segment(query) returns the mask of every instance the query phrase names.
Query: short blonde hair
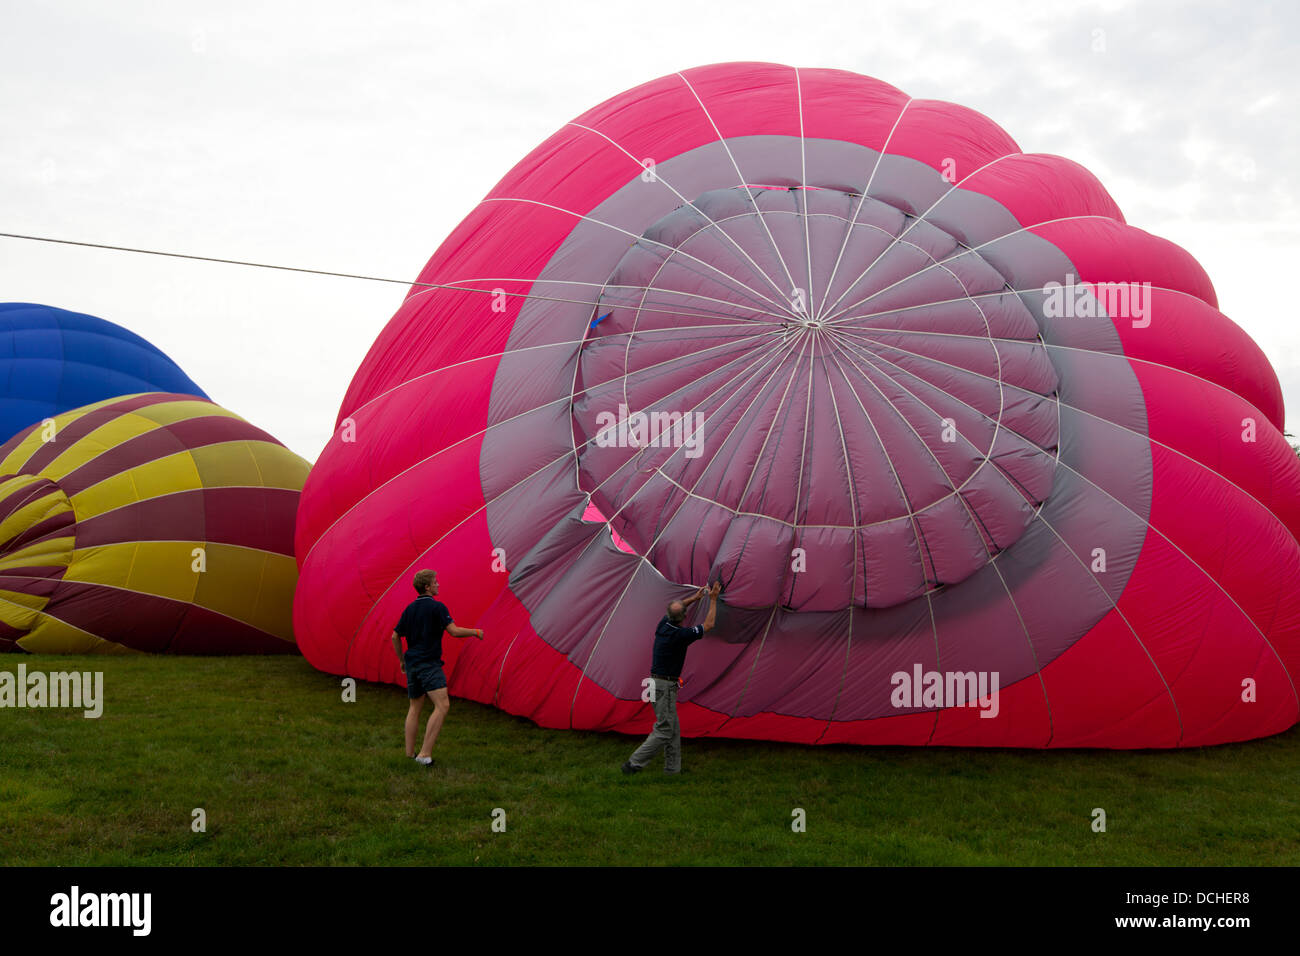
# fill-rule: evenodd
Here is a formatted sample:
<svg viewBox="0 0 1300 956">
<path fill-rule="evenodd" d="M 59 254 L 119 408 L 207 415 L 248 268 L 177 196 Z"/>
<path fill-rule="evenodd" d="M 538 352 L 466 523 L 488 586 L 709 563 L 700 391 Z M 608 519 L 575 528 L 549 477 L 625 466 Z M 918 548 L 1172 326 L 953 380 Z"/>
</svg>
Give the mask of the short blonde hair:
<svg viewBox="0 0 1300 956">
<path fill-rule="evenodd" d="M 418 595 L 423 595 L 428 587 L 436 578 L 436 572 L 431 569 L 424 569 L 417 572 L 413 579 L 413 585 Z"/>
</svg>

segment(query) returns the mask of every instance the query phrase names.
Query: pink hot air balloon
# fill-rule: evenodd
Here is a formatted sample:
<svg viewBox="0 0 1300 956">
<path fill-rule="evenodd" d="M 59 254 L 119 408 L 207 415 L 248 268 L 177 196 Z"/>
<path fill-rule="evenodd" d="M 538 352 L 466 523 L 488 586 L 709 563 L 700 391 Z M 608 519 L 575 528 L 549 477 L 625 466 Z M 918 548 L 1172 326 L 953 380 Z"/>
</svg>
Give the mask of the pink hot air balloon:
<svg viewBox="0 0 1300 956">
<path fill-rule="evenodd" d="M 654 628 L 666 602 L 719 577 L 727 585 L 718 630 L 690 650 L 680 698 L 683 733 L 824 743 L 1120 748 L 1194 746 L 1274 734 L 1296 723 L 1300 614 L 1300 466 L 1283 437 L 1280 386 L 1261 350 L 1220 311 L 1207 274 L 1183 249 L 1131 226 L 1094 176 L 1063 157 L 1026 154 L 987 117 L 951 103 L 913 99 L 883 82 L 846 72 L 739 62 L 668 75 L 608 100 L 562 128 L 513 168 L 438 250 L 361 365 L 341 406 L 338 430 L 309 477 L 298 514 L 295 628 L 302 653 L 327 672 L 401 683 L 388 639 L 418 568 L 435 567 L 457 621 L 485 628 L 488 640 L 447 648 L 452 692 L 552 726 L 645 733 L 653 716 L 641 696 Z"/>
</svg>

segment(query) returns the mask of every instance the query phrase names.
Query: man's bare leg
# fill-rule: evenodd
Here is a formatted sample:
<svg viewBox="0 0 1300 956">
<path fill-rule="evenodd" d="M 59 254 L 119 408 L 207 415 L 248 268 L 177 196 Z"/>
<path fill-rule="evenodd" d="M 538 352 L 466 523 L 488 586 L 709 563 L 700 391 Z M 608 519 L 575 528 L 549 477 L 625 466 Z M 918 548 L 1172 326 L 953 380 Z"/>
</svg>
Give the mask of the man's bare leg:
<svg viewBox="0 0 1300 956">
<path fill-rule="evenodd" d="M 407 757 L 414 757 L 416 754 L 415 750 L 419 719 L 424 703 L 424 696 L 410 700 L 407 714 L 405 720 L 405 749 Z"/>
<path fill-rule="evenodd" d="M 429 691 L 427 695 L 433 704 L 433 712 L 428 720 L 423 743 L 418 756 L 427 758 L 432 756 L 432 750 L 449 709 L 449 695 L 446 688 L 440 688 L 436 690 Z"/>
</svg>

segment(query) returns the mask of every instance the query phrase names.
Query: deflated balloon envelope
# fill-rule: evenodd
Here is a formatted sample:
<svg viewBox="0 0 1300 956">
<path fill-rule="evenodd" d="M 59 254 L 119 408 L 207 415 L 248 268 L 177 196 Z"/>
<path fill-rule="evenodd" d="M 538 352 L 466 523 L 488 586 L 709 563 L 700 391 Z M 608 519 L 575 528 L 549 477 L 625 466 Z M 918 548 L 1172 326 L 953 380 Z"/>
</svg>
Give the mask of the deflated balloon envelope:
<svg viewBox="0 0 1300 956">
<path fill-rule="evenodd" d="M 1283 408 L 1276 376 L 1257 346 L 1219 311 L 1210 278 L 1185 250 L 1131 226 L 1093 175 L 1063 157 L 1026 154 L 988 118 L 951 103 L 914 99 L 881 81 L 845 72 L 743 62 L 703 67 L 656 80 L 608 100 L 561 129 L 513 168 L 440 247 L 357 371 L 339 414 L 338 429 L 307 481 L 298 518 L 295 629 L 308 660 L 330 673 L 401 683 L 389 638 L 417 569 L 433 566 L 456 620 L 485 628 L 487 642 L 446 642 L 452 691 L 552 726 L 644 733 L 653 717 L 641 696 L 654 626 L 667 602 L 719 577 L 727 584 L 718 630 L 690 650 L 680 702 L 683 733 L 827 743 L 1123 748 L 1193 746 L 1273 734 L 1296 723 L 1300 616 L 1300 464 L 1282 436 Z"/>
<path fill-rule="evenodd" d="M 291 611 L 296 572 L 292 546 L 295 511 L 309 465 L 269 435 L 228 411 L 198 396 L 154 392 L 119 397 L 63 413 L 14 437 L 0 449 L 0 648 L 38 653 L 111 653 L 131 650 L 185 654 L 293 653 Z"/>
<path fill-rule="evenodd" d="M 147 391 L 173 392 L 208 397 L 181 369 L 156 347 L 123 327 L 93 316 L 44 305 L 25 303 L 0 303 L 0 440 L 6 439 L 28 426 L 62 412 L 113 397 Z"/>
</svg>

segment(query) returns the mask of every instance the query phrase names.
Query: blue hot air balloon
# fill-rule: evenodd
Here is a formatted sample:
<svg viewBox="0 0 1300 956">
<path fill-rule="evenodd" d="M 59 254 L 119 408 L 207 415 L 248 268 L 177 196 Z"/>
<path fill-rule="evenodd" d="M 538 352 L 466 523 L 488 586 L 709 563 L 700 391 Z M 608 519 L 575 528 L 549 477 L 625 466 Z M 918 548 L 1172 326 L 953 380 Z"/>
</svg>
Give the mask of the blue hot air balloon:
<svg viewBox="0 0 1300 956">
<path fill-rule="evenodd" d="M 168 392 L 208 397 L 166 354 L 136 334 L 105 319 L 44 305 L 25 303 L 0 303 L 0 442 L 30 426 L 62 412 L 123 395 L 145 392 Z"/>
</svg>

